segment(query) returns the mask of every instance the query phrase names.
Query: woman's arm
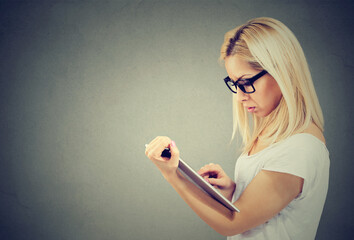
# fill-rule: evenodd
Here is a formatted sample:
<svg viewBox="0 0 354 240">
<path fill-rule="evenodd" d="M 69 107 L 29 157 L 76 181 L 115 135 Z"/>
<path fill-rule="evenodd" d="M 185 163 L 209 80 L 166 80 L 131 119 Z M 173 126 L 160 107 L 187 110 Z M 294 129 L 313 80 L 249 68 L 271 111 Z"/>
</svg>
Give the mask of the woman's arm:
<svg viewBox="0 0 354 240">
<path fill-rule="evenodd" d="M 278 213 L 285 207 L 300 193 L 303 182 L 301 178 L 289 174 L 267 171 L 261 171 L 247 187 L 239 199 L 234 204 L 240 211 L 239 213 L 230 211 L 208 195 L 202 191 L 184 177 L 179 171 L 169 176 L 167 180 L 182 198 L 196 213 L 203 220 L 210 226 L 219 233 L 225 236 L 230 236 L 242 233 L 264 223 Z"/>
<path fill-rule="evenodd" d="M 163 137 L 158 137 L 149 144 L 146 150 L 146 154 L 156 165 L 160 170 L 166 179 L 173 187 L 186 203 L 193 209 L 196 214 L 215 230 L 221 234 L 227 236 L 235 235 L 253 228 L 265 222 L 277 214 L 295 198 L 301 191 L 303 183 L 303 179 L 294 175 L 262 170 L 251 182 L 240 197 L 234 204 L 240 211 L 239 213 L 230 211 L 190 182 L 177 170 L 179 155 L 177 147 L 173 144 L 169 138 Z M 161 158 L 161 153 L 164 148 L 170 146 L 171 155 L 171 159 Z"/>
</svg>

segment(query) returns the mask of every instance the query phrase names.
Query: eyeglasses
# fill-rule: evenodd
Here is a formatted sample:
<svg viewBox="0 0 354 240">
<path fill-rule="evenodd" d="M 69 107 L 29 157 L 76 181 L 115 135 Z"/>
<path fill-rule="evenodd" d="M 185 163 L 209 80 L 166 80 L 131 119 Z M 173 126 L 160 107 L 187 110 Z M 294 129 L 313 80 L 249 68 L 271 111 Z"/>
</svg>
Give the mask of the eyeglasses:
<svg viewBox="0 0 354 240">
<path fill-rule="evenodd" d="M 259 73 L 251 78 L 245 79 L 240 79 L 235 82 L 229 77 L 227 77 L 224 79 L 225 83 L 230 90 L 234 93 L 236 94 L 237 92 L 237 87 L 239 87 L 239 89 L 245 93 L 249 94 L 255 92 L 255 87 L 254 89 L 253 83 L 258 79 L 269 72 L 265 71 L 267 70 L 264 70 Z"/>
</svg>

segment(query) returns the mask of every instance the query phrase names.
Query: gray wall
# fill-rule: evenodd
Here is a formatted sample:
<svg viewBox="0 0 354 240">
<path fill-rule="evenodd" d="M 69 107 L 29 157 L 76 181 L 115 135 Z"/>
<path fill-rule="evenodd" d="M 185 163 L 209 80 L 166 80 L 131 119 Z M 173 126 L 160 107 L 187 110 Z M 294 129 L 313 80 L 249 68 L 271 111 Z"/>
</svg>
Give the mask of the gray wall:
<svg viewBox="0 0 354 240">
<path fill-rule="evenodd" d="M 0 6 L 0 91 L 1 97 L 0 144 L 0 239 L 220 239 L 224 239 L 197 217 L 166 182 L 155 167 L 144 155 L 144 144 L 159 135 L 166 135 L 175 140 L 181 152 L 181 157 L 196 169 L 210 162 L 219 163 L 232 177 L 239 143 L 228 145 L 232 132 L 231 96 L 221 79 L 226 76 L 225 69 L 217 63 L 220 46 L 225 32 L 253 17 L 268 16 L 279 19 L 292 29 L 302 45 L 308 60 L 326 122 L 325 134 L 331 157 L 330 189 L 316 239 L 344 239 L 353 234 L 354 220 L 352 205 L 354 194 L 352 185 L 353 159 L 353 65 L 353 3 L 332 0 L 322 1 L 224 1 L 205 1 L 47 1 L 43 2 L 1 1 Z"/>
</svg>

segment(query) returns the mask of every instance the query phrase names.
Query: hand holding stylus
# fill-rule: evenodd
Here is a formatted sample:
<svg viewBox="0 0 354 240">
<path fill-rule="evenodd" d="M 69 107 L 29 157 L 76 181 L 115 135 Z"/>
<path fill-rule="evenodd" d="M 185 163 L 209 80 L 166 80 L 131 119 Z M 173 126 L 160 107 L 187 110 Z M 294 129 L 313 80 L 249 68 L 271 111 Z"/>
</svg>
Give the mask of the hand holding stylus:
<svg viewBox="0 0 354 240">
<path fill-rule="evenodd" d="M 178 167 L 179 159 L 179 151 L 174 141 L 167 137 L 162 136 L 158 136 L 148 144 L 146 146 L 145 154 L 159 169 L 165 178 L 168 178 L 169 175 L 176 173 Z M 164 149 L 168 148 L 169 152 Z"/>
</svg>

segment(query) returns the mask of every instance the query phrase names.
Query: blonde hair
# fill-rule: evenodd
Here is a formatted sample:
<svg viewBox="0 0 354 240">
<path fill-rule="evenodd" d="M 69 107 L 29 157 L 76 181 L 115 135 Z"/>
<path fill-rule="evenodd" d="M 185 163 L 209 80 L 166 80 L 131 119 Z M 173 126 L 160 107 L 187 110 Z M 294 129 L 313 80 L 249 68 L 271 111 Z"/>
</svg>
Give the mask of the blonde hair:
<svg viewBox="0 0 354 240">
<path fill-rule="evenodd" d="M 243 25 L 239 26 L 225 34 L 224 41 L 221 48 L 220 60 L 222 61 L 229 56 L 237 55 L 249 63 L 251 67 L 257 70 L 265 69 L 276 81 L 279 86 L 282 93 L 282 98 L 279 104 L 268 116 L 261 118 L 253 115 L 253 125 L 246 110 L 236 99 L 236 95 L 233 96 L 233 130 L 231 139 L 234 139 L 236 132 L 240 133 L 244 143 L 243 154 L 250 151 L 261 133 L 262 133 L 262 141 L 269 145 L 287 138 L 292 135 L 298 133 L 303 132 L 309 125 L 312 122 L 323 131 L 324 121 L 322 111 L 314 87 L 306 59 L 302 49 L 298 41 L 294 35 L 284 24 L 277 20 L 270 18 L 263 17 L 250 20 Z M 267 126 L 266 132 L 262 132 Z"/>
</svg>

